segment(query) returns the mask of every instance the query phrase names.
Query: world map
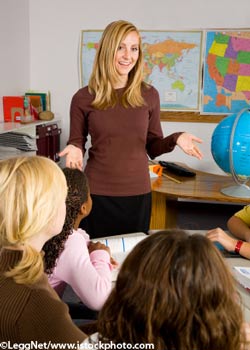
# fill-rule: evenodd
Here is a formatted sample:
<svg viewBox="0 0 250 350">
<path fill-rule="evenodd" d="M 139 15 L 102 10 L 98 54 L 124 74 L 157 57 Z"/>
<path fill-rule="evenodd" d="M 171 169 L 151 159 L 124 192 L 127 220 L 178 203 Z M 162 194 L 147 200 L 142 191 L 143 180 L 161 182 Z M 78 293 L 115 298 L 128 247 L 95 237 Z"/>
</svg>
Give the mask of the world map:
<svg viewBox="0 0 250 350">
<path fill-rule="evenodd" d="M 250 106 L 250 31 L 229 31 L 208 31 L 206 37 L 205 48 L 203 89 L 202 100 L 202 112 L 223 114 L 236 113 Z"/>
<path fill-rule="evenodd" d="M 142 38 L 144 62 L 144 80 L 155 87 L 158 90 L 160 97 L 161 110 L 199 110 L 200 90 L 201 62 L 202 38 L 202 31 L 141 31 L 140 33 Z M 81 36 L 80 63 L 81 61 L 81 86 L 87 85 L 91 74 L 94 58 L 102 32 L 97 30 L 95 31 L 82 31 Z"/>
</svg>

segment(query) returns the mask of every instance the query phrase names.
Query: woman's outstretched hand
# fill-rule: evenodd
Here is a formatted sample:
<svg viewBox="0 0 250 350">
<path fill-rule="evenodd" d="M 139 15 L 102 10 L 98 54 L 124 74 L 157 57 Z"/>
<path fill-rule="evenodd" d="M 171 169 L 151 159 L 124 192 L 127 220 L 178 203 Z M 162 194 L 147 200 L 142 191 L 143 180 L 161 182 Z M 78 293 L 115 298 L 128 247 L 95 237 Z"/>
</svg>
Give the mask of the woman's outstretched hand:
<svg viewBox="0 0 250 350">
<path fill-rule="evenodd" d="M 66 156 L 66 167 L 71 168 L 76 168 L 80 170 L 82 170 L 83 166 L 83 157 L 82 150 L 79 148 L 73 145 L 67 145 L 59 154 L 60 157 Z"/>
<path fill-rule="evenodd" d="M 196 142 L 200 143 L 204 142 L 199 138 L 191 134 L 184 132 L 178 137 L 177 141 L 177 145 L 187 154 L 195 157 L 199 159 L 203 159 L 203 155 L 198 147 L 197 148 Z"/>
</svg>

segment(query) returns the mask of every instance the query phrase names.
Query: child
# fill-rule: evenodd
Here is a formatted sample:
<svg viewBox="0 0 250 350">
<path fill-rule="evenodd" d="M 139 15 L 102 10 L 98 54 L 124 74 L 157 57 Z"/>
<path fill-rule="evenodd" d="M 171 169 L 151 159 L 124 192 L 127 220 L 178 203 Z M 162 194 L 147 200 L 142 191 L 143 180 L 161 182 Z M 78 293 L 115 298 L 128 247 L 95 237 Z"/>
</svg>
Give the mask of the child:
<svg viewBox="0 0 250 350">
<path fill-rule="evenodd" d="M 67 188 L 64 175 L 55 162 L 44 157 L 33 156 L 8 159 L 0 161 L 0 292 L 0 344 L 7 345 L 27 344 L 34 340 L 40 343 L 71 343 L 76 345 L 87 337 L 73 323 L 68 312 L 68 308 L 61 300 L 49 284 L 44 269 L 41 251 L 43 246 L 46 241 L 60 232 L 64 223 L 65 213 L 65 203 Z"/>
<path fill-rule="evenodd" d="M 109 343 L 128 343 L 133 347 L 136 343 L 153 344 L 154 349 L 189 350 L 199 349 L 214 350 L 245 350 L 245 330 L 243 326 L 243 316 L 232 275 L 225 264 L 220 253 L 206 237 L 197 234 L 191 235 L 181 231 L 163 231 L 151 235 L 137 244 L 125 260 L 122 266 L 115 286 L 99 314 L 98 325 L 99 334 L 94 334 L 83 343 L 94 343 L 98 341 Z"/>
<path fill-rule="evenodd" d="M 100 310 L 100 309 L 110 293 L 112 285 L 111 274 L 112 267 L 110 260 L 110 253 L 109 248 L 99 242 L 95 243 L 91 243 L 86 232 L 78 228 L 80 221 L 90 213 L 92 206 L 92 202 L 89 190 L 87 179 L 84 173 L 77 169 L 65 168 L 63 171 L 66 178 L 68 189 L 68 193 L 66 201 L 66 217 L 62 232 L 57 236 L 48 241 L 43 248 L 45 252 L 45 261 L 46 271 L 49 276 L 49 281 L 51 285 L 61 297 L 67 284 L 71 286 L 84 305 L 93 310 Z"/>
<path fill-rule="evenodd" d="M 226 250 L 235 252 L 246 258 L 250 259 L 250 205 L 246 205 L 239 211 L 229 218 L 227 225 L 229 230 L 232 235 L 233 236 L 229 235 L 219 227 L 208 231 L 207 236 L 210 240 L 218 242 L 223 246 Z"/>
<path fill-rule="evenodd" d="M 229 219 L 227 223 L 228 228 L 232 234 L 236 237 L 244 240 L 245 241 L 250 242 L 250 205 L 247 205 L 237 212 L 231 217 Z"/>
</svg>

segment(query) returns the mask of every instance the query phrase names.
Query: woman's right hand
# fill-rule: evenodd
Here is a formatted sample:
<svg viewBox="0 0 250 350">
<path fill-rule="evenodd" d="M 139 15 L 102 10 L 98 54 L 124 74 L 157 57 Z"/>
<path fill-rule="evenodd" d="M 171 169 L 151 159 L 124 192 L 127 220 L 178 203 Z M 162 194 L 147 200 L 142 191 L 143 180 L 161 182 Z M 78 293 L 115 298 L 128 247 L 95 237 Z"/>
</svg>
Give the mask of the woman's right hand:
<svg viewBox="0 0 250 350">
<path fill-rule="evenodd" d="M 80 170 L 84 169 L 83 168 L 83 154 L 81 149 L 73 145 L 68 144 L 59 154 L 59 158 L 60 157 L 66 156 L 66 167 L 71 168 L 76 168 Z"/>
<path fill-rule="evenodd" d="M 212 241 L 214 242 L 218 242 L 228 251 L 234 251 L 237 240 L 236 240 L 228 235 L 227 233 L 220 228 L 216 228 L 207 232 L 206 236 Z"/>
</svg>

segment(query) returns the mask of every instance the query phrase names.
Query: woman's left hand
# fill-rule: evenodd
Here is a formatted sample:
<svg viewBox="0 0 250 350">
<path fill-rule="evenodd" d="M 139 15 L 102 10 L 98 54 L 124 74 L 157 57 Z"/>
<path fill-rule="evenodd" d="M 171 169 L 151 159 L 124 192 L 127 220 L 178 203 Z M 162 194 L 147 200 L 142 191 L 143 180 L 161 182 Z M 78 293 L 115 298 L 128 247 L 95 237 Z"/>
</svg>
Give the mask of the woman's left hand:
<svg viewBox="0 0 250 350">
<path fill-rule="evenodd" d="M 195 143 L 196 142 L 200 143 L 204 142 L 199 138 L 191 134 L 184 132 L 178 137 L 177 141 L 177 145 L 187 154 L 195 157 L 199 159 L 203 159 L 203 155 Z"/>
</svg>

